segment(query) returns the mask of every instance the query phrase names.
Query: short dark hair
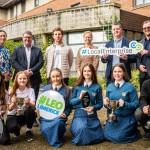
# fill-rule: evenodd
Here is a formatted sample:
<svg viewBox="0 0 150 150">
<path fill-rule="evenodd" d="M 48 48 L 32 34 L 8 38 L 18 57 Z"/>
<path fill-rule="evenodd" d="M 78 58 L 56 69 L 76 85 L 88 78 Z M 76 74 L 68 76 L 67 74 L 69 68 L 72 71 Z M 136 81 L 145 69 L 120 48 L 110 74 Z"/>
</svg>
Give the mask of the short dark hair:
<svg viewBox="0 0 150 150">
<path fill-rule="evenodd" d="M 54 28 L 52 32 L 53 36 L 55 31 L 60 31 L 63 36 L 64 32 L 60 27 L 56 27 L 58 28 Z"/>
<path fill-rule="evenodd" d="M 2 32 L 6 33 L 5 34 L 7 38 L 7 34 L 6 31 L 2 30 L 0 30 L 0 34 Z"/>
<path fill-rule="evenodd" d="M 23 34 L 24 37 L 24 34 L 28 34 L 32 36 L 33 38 L 33 35 L 31 31 L 25 31 Z"/>
<path fill-rule="evenodd" d="M 113 23 L 112 26 L 114 25 L 118 25 L 121 26 L 119 27 L 123 29 L 123 28 L 122 24 L 124 24 L 120 21 Z"/>
</svg>

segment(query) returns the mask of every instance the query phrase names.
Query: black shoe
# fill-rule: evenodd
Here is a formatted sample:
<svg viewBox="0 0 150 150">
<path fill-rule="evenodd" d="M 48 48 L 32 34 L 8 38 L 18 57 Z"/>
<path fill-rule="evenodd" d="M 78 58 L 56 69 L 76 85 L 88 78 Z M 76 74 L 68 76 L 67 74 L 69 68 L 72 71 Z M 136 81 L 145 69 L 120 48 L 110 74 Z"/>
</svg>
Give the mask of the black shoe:
<svg viewBox="0 0 150 150">
<path fill-rule="evenodd" d="M 32 132 L 31 131 L 27 131 L 26 134 L 27 141 L 33 141 L 34 140 L 34 136 Z"/>
<path fill-rule="evenodd" d="M 20 136 L 20 132 L 17 132 L 13 134 L 14 137 L 18 139 Z"/>
<path fill-rule="evenodd" d="M 34 127 L 38 127 L 39 125 L 36 119 L 33 124 Z"/>
<path fill-rule="evenodd" d="M 145 140 L 150 140 L 150 132 L 149 132 L 145 133 L 145 134 L 143 138 Z"/>
</svg>

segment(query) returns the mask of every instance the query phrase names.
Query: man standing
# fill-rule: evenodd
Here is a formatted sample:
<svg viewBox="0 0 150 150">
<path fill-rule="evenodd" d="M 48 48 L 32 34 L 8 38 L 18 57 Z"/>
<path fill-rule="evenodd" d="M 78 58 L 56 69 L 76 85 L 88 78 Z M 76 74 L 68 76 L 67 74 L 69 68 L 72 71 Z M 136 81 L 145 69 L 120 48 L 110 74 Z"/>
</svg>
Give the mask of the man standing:
<svg viewBox="0 0 150 150">
<path fill-rule="evenodd" d="M 140 97 L 139 100 L 140 98 L 140 106 L 135 112 L 135 116 L 136 120 L 140 123 L 145 133 L 144 138 L 142 139 L 149 140 L 150 140 L 150 127 L 149 130 L 147 127 L 146 129 L 146 124 L 149 119 L 150 121 L 150 79 L 149 79 L 145 81 L 144 82 L 142 85 Z"/>
<path fill-rule="evenodd" d="M 139 69 L 140 73 L 139 75 L 140 83 L 140 90 L 142 86 L 142 85 L 145 80 L 150 79 L 150 20 L 147 20 L 143 22 L 143 32 L 145 35 L 145 39 L 141 40 L 140 43 L 142 43 L 144 48 L 145 49 L 141 50 L 141 52 L 137 54 L 137 65 Z"/>
<path fill-rule="evenodd" d="M 61 69 L 63 75 L 63 79 L 65 84 L 68 85 L 69 78 L 70 72 L 71 67 L 73 62 L 73 53 L 71 48 L 63 43 L 63 31 L 60 27 L 54 29 L 52 34 L 53 34 L 54 43 L 48 47 L 47 48 L 45 54 L 46 66 L 46 70 L 47 78 L 49 81 L 50 75 L 50 73 L 53 68 L 57 68 Z"/>
<path fill-rule="evenodd" d="M 40 69 L 42 68 L 44 62 L 43 59 L 41 50 L 39 48 L 32 46 L 32 39 L 33 37 L 32 32 L 28 31 L 26 31 L 23 35 L 22 40 L 24 45 L 18 47 L 14 49 L 14 51 L 12 57 L 12 66 L 15 70 L 14 74 L 13 79 L 14 80 L 16 74 L 20 71 L 24 71 L 30 78 L 31 86 L 34 90 L 35 94 L 35 97 L 37 100 L 40 84 L 42 82 L 40 73 Z M 38 125 L 35 121 L 34 126 L 38 126 Z"/>
<path fill-rule="evenodd" d="M 136 62 L 136 60 L 135 55 L 127 55 L 122 53 L 120 54 L 118 55 L 120 56 L 112 55 L 104 54 L 101 59 L 101 60 L 103 63 L 107 63 L 106 71 L 105 76 L 107 79 L 107 80 L 106 84 L 108 85 L 111 81 L 111 71 L 113 66 L 118 63 L 123 63 L 125 66 L 127 70 L 129 76 L 131 79 L 131 72 L 130 63 L 132 63 Z M 112 30 L 113 38 L 112 40 L 106 43 L 105 47 L 108 48 L 116 48 L 129 47 L 129 45 L 130 41 L 123 37 L 122 32 L 122 25 L 119 23 L 115 24 L 112 25 Z"/>
</svg>

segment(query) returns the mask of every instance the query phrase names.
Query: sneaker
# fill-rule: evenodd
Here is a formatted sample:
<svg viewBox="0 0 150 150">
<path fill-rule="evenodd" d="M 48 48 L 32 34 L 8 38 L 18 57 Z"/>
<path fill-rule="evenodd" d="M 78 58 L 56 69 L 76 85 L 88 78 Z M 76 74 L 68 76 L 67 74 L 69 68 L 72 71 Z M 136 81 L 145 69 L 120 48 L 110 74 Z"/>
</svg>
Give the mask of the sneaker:
<svg viewBox="0 0 150 150">
<path fill-rule="evenodd" d="M 34 127 L 38 127 L 39 125 L 36 119 L 33 124 Z"/>
<path fill-rule="evenodd" d="M 27 131 L 26 134 L 27 141 L 29 141 L 29 142 L 34 140 L 34 136 L 32 132 L 31 131 Z"/>
<path fill-rule="evenodd" d="M 145 133 L 145 134 L 143 138 L 145 140 L 150 140 L 150 132 L 149 132 Z"/>
</svg>

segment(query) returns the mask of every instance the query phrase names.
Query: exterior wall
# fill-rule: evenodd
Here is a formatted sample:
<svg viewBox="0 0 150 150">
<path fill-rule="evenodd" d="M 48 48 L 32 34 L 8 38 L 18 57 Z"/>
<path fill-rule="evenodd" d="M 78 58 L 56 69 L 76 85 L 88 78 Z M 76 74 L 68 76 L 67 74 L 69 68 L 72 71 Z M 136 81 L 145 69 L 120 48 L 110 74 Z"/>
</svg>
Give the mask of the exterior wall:
<svg viewBox="0 0 150 150">
<path fill-rule="evenodd" d="M 135 6 L 135 0 L 111 0 L 109 1 L 121 4 L 121 9 L 127 11 L 134 13 L 141 14 L 139 15 L 149 16 L 150 18 L 150 3 L 143 5 Z"/>
<path fill-rule="evenodd" d="M 1 9 L 0 10 L 0 20 L 7 20 L 7 12 L 9 11 Z"/>
</svg>

